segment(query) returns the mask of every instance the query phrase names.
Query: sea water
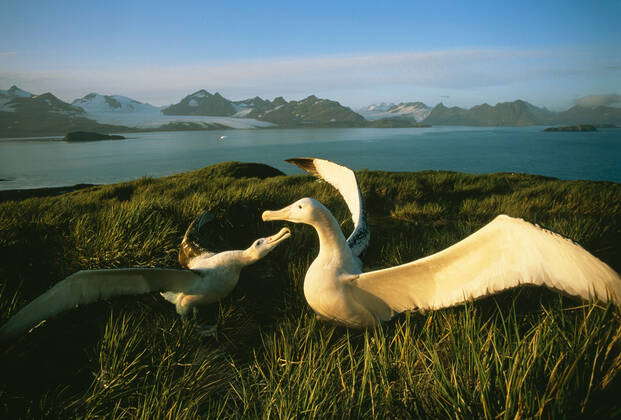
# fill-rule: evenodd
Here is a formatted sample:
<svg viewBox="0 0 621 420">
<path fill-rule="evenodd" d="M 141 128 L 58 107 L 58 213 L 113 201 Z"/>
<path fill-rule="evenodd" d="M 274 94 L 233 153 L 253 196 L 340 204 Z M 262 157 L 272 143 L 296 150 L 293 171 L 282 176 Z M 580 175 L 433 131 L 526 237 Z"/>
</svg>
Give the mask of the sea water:
<svg viewBox="0 0 621 420">
<path fill-rule="evenodd" d="M 73 143 L 41 138 L 0 140 L 0 190 L 72 185 L 79 183 L 103 184 L 135 179 L 144 176 L 157 177 L 191 170 L 224 161 L 261 162 L 275 167 L 289 174 L 301 172 L 283 160 L 292 157 L 321 157 L 341 163 L 355 169 L 398 171 L 447 170 L 481 174 L 499 172 L 530 173 L 566 179 L 600 180 L 621 182 L 621 129 L 601 129 L 595 132 L 543 132 L 543 127 L 431 127 L 426 128 L 371 129 L 367 128 L 319 129 L 271 129 L 126 133 L 127 140 Z"/>
</svg>

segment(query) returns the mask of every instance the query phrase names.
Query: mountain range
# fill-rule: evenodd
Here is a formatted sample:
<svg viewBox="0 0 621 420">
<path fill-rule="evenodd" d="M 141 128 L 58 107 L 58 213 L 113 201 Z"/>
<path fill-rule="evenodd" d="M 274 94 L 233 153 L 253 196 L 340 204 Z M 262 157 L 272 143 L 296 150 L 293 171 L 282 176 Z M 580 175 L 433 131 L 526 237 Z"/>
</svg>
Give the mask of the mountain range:
<svg viewBox="0 0 621 420">
<path fill-rule="evenodd" d="M 64 134 L 68 132 L 85 130 L 114 131 L 125 128 L 97 122 L 88 118 L 84 109 L 69 104 L 59 99 L 51 93 L 46 93 L 39 95 L 35 95 L 13 86 L 9 90 L 0 91 L 0 137 L 25 136 Z"/>
<path fill-rule="evenodd" d="M 163 109 L 162 113 L 166 115 L 194 115 L 217 116 L 230 116 L 238 112 L 232 102 L 222 97 L 219 93 L 211 94 L 203 89 L 183 98 L 179 103 L 170 106 Z"/>
<path fill-rule="evenodd" d="M 119 95 L 103 95 L 96 93 L 90 93 L 81 98 L 72 101 L 72 105 L 81 108 L 88 113 L 94 114 L 104 112 L 130 113 L 135 112 L 160 112 L 159 108 L 146 103 L 142 103 L 127 97 Z"/>
<path fill-rule="evenodd" d="M 360 114 L 368 120 L 375 120 L 387 118 L 406 118 L 413 119 L 418 122 L 423 122 L 431 112 L 432 108 L 421 102 L 403 102 L 398 104 L 390 103 L 385 103 L 375 104 L 358 110 L 359 115 Z"/>
<path fill-rule="evenodd" d="M 282 127 L 335 126 L 364 124 L 365 119 L 360 115 L 334 101 L 318 98 L 313 95 L 299 101 L 286 101 L 283 97 L 278 97 L 271 101 L 257 97 L 239 101 L 231 101 L 225 98 L 218 93 L 212 94 L 204 90 L 200 90 L 187 96 L 177 103 L 163 109 L 162 113 L 166 115 L 180 115 L 227 116 L 251 118 L 272 123 Z"/>
<path fill-rule="evenodd" d="M 446 125 L 491 126 L 516 126 L 539 125 L 553 124 L 555 117 L 554 113 L 544 108 L 540 108 L 521 100 L 499 103 L 494 106 L 485 103 L 468 109 L 456 107 L 446 107 L 441 103 L 433 108 L 425 120 L 427 124 Z"/>
<path fill-rule="evenodd" d="M 82 130 L 115 132 L 150 130 L 284 127 L 404 127 L 427 125 L 509 126 L 572 124 L 621 125 L 621 108 L 600 105 L 596 106 L 576 105 L 564 112 L 553 112 L 545 108 L 535 106 L 523 100 L 499 103 L 493 106 L 485 103 L 468 109 L 457 107 L 448 107 L 441 103 L 432 108 L 421 102 L 384 103 L 371 105 L 355 112 L 337 102 L 312 95 L 298 101 L 287 101 L 281 97 L 270 100 L 257 97 L 232 102 L 217 92 L 212 94 L 203 89 L 186 96 L 176 104 L 160 108 L 120 95 L 105 95 L 91 93 L 68 104 L 50 93 L 34 95 L 13 85 L 9 90 L 0 90 L 0 137 L 50 135 L 63 135 L 67 132 Z"/>
<path fill-rule="evenodd" d="M 522 100 L 518 100 L 510 102 L 501 102 L 493 106 L 486 103 L 474 106 L 468 109 L 457 107 L 448 107 L 441 103 L 432 108 L 421 102 L 408 102 L 396 104 L 389 104 L 383 103 L 369 106 L 357 111 L 370 120 L 393 117 L 410 119 L 429 125 L 491 126 L 521 126 L 544 125 L 573 124 L 621 125 L 621 108 L 600 105 L 596 106 L 576 105 L 565 111 L 559 112 L 554 112 L 542 107 L 538 107 Z"/>
</svg>

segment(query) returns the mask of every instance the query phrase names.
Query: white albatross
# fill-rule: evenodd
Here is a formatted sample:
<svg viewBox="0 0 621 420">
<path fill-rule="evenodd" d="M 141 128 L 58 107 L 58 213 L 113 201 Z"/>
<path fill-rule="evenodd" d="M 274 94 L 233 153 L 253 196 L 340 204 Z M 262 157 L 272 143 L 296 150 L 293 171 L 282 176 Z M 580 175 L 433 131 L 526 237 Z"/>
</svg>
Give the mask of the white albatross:
<svg viewBox="0 0 621 420">
<path fill-rule="evenodd" d="M 263 212 L 263 221 L 280 220 L 308 224 L 315 228 L 319 238 L 320 248 L 317 256 L 308 269 L 304 281 L 304 295 L 309 305 L 319 317 L 352 327 L 369 327 L 391 319 L 395 314 L 409 310 L 441 309 L 493 294 L 522 285 L 542 285 L 573 296 L 589 300 L 593 299 L 621 304 L 621 278 L 614 270 L 572 241 L 523 220 L 502 215 L 461 241 L 440 252 L 399 266 L 363 273 L 355 257 L 361 251 L 346 241 L 338 222 L 327 208 L 314 198 L 303 198 L 280 210 Z M 359 226 L 356 217 L 363 207 L 355 177 L 350 169 L 325 160 L 313 158 L 298 158 L 288 160 L 333 185 L 343 196 L 354 218 L 355 231 L 369 231 L 363 226 Z"/>
<path fill-rule="evenodd" d="M 213 217 L 209 214 L 205 213 L 190 224 L 180 245 L 179 262 L 185 269 L 139 268 L 88 270 L 76 272 L 58 283 L 16 313 L 0 329 L 0 342 L 6 342 L 17 337 L 35 326 L 40 322 L 69 309 L 115 296 L 144 294 L 154 292 L 160 292 L 164 298 L 175 305 L 177 313 L 183 317 L 190 315 L 196 315 L 200 307 L 219 301 L 230 293 L 237 284 L 241 270 L 264 257 L 291 234 L 288 228 L 283 228 L 275 235 L 255 240 L 246 250 L 232 250 L 215 253 L 203 249 L 196 241 L 194 237 L 203 225 Z M 208 334 L 213 332 L 214 327 L 205 329 L 202 333 Z"/>
</svg>

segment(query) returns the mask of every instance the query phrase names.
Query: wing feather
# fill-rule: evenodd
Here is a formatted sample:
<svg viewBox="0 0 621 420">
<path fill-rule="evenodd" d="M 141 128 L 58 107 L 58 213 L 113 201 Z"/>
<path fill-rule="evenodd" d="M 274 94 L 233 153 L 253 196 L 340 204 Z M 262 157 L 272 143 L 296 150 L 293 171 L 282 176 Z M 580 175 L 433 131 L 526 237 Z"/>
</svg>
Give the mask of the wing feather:
<svg viewBox="0 0 621 420">
<path fill-rule="evenodd" d="M 199 275 L 189 270 L 161 269 L 157 268 L 132 268 L 126 269 L 92 270 L 79 271 L 61 281 L 20 310 L 0 329 L 0 341 L 7 341 L 27 331 L 41 321 L 74 307 L 106 299 L 114 296 L 142 294 L 158 291 L 167 291 L 178 292 L 191 291 L 201 279 Z"/>
<path fill-rule="evenodd" d="M 360 256 L 369 244 L 370 238 L 370 233 L 367 225 L 364 205 L 354 172 L 348 168 L 327 160 L 315 158 L 294 158 L 285 160 L 299 167 L 309 173 L 319 178 L 324 180 L 338 190 L 349 208 L 354 226 L 354 230 L 347 239 L 347 243 L 355 256 Z"/>
<path fill-rule="evenodd" d="M 186 230 L 179 249 L 178 260 L 181 266 L 185 268 L 189 267 L 190 260 L 200 255 L 208 254 L 210 257 L 217 253 L 204 249 L 200 243 L 200 231 L 206 223 L 212 221 L 215 217 L 211 214 L 206 212 L 193 220 Z"/>
<path fill-rule="evenodd" d="M 621 305 L 621 277 L 606 264 L 570 240 L 523 220 L 501 215 L 478 231 L 450 247 L 433 255 L 402 265 L 386 269 L 364 273 L 353 279 L 352 284 L 362 290 L 359 296 L 372 295 L 381 299 L 394 312 L 416 309 L 439 309 L 496 293 L 521 285 L 541 285 L 585 299 L 611 300 Z M 385 319 L 389 314 L 385 312 L 380 318 Z"/>
</svg>

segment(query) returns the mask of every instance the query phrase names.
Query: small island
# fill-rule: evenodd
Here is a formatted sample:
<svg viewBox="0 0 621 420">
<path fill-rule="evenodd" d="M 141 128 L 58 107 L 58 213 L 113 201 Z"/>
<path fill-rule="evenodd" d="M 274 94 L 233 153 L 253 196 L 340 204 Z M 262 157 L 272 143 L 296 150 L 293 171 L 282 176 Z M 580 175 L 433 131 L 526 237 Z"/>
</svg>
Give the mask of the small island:
<svg viewBox="0 0 621 420">
<path fill-rule="evenodd" d="M 581 124 L 581 125 L 554 127 L 545 128 L 543 131 L 546 132 L 588 132 L 597 131 L 597 129 L 594 125 L 586 124 Z"/>
<path fill-rule="evenodd" d="M 124 136 L 116 135 L 110 135 L 93 132 L 77 131 L 66 134 L 63 140 L 67 142 L 81 142 L 88 141 L 111 140 L 121 140 L 126 138 Z"/>
</svg>

